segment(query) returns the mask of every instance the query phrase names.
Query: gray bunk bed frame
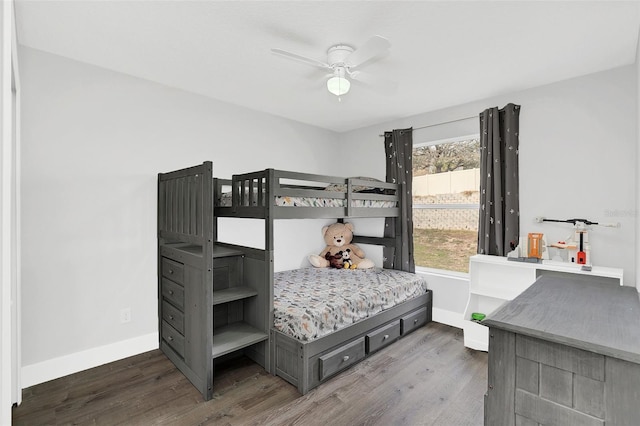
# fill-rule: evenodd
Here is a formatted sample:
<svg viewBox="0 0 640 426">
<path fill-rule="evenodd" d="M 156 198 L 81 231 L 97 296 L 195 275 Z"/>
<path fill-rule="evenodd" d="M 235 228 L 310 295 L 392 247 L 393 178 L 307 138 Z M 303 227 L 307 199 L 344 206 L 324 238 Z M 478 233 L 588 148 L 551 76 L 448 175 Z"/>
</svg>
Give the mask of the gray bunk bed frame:
<svg viewBox="0 0 640 426">
<path fill-rule="evenodd" d="M 198 389 L 206 401 L 213 397 L 214 362 L 241 352 L 262 366 L 266 371 L 283 378 L 295 386 L 303 394 L 374 352 L 431 320 L 432 295 L 430 291 L 336 332 L 310 342 L 302 342 L 273 329 L 274 220 L 298 218 L 328 218 L 340 220 L 359 217 L 394 217 L 395 236 L 389 237 L 354 237 L 354 243 L 383 245 L 398 251 L 403 243 L 400 238 L 401 218 L 407 216 L 400 208 L 354 207 L 351 200 L 397 200 L 403 194 L 402 187 L 395 184 L 269 169 L 233 176 L 231 180 L 213 178 L 213 162 L 205 162 L 200 165 L 158 175 L 158 286 L 159 338 L 160 348 Z M 260 249 L 219 242 L 217 236 L 218 217 L 265 219 L 265 249 Z M 274 196 L 300 196 L 345 199 L 345 207 L 280 207 L 273 204 Z M 232 206 L 224 207 L 219 204 L 224 185 L 232 188 Z M 374 187 L 388 193 L 358 193 L 351 190 L 356 185 Z M 347 193 L 324 191 L 321 185 L 338 184 L 347 186 Z M 216 306 L 226 306 L 227 298 L 234 299 L 228 309 L 216 310 Z"/>
<path fill-rule="evenodd" d="M 404 194 L 403 185 L 390 183 L 269 169 L 256 172 L 234 175 L 231 180 L 214 178 L 215 217 L 254 218 L 264 219 L 265 229 L 265 248 L 260 258 L 264 263 L 256 262 L 256 271 L 244 271 L 256 276 L 264 273 L 265 285 L 269 290 L 269 322 L 273 323 L 273 295 L 274 219 L 305 219 L 322 218 L 342 220 L 350 218 L 382 217 L 393 218 L 394 235 L 390 237 L 376 237 L 354 236 L 354 243 L 379 245 L 399 251 L 402 245 L 401 236 L 402 219 L 408 215 L 396 203 L 396 207 L 356 207 L 351 204 L 355 200 L 398 201 Z M 429 289 L 425 294 L 402 303 L 356 323 L 346 328 L 309 342 L 303 342 L 270 327 L 269 347 L 271 352 L 265 357 L 267 371 L 283 378 L 298 388 L 300 393 L 304 394 L 379 349 L 399 339 L 432 319 L 432 293 Z M 286 207 L 274 205 L 275 196 L 336 198 L 345 200 L 344 207 Z M 222 189 L 229 186 L 232 194 L 232 206 L 220 206 Z M 356 185 L 377 188 L 380 193 L 359 193 L 352 190 Z M 326 184 L 345 185 L 347 192 L 334 192 L 323 190 Z M 391 260 L 392 269 L 400 269 L 399 265 Z"/>
<path fill-rule="evenodd" d="M 170 172 L 158 174 L 158 216 L 157 221 L 158 255 L 158 320 L 160 349 L 208 400 L 213 397 L 214 364 L 241 351 L 266 369 L 269 368 L 269 343 L 270 313 L 268 307 L 273 301 L 268 279 L 270 261 L 268 252 L 240 246 L 233 246 L 215 243 L 216 225 L 214 218 L 214 196 L 212 162 L 205 162 L 200 165 Z"/>
</svg>

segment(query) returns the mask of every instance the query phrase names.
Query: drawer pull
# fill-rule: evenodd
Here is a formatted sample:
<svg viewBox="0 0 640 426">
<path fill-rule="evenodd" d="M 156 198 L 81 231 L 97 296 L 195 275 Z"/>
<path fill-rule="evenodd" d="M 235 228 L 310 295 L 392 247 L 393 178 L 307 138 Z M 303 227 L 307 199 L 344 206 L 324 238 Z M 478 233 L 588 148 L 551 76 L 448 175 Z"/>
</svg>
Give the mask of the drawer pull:
<svg viewBox="0 0 640 426">
<path fill-rule="evenodd" d="M 419 319 L 414 319 L 414 324 L 417 324 L 418 320 Z"/>
<path fill-rule="evenodd" d="M 174 270 L 173 269 L 169 269 L 169 274 L 173 274 L 174 272 Z"/>
<path fill-rule="evenodd" d="M 386 334 L 383 336 L 383 340 L 385 340 L 389 338 L 389 336 L 390 335 Z"/>
<path fill-rule="evenodd" d="M 174 320 L 174 316 L 173 315 L 169 315 L 169 319 L 172 320 Z"/>
<path fill-rule="evenodd" d="M 345 362 L 349 360 L 351 358 L 347 355 L 346 354 L 343 358 L 343 362 Z"/>
<path fill-rule="evenodd" d="M 173 336 L 168 336 L 168 340 L 171 341 L 175 340 L 174 339 Z"/>
<path fill-rule="evenodd" d="M 172 290 L 170 290 L 168 291 L 169 295 L 174 295 L 174 291 Z"/>
</svg>

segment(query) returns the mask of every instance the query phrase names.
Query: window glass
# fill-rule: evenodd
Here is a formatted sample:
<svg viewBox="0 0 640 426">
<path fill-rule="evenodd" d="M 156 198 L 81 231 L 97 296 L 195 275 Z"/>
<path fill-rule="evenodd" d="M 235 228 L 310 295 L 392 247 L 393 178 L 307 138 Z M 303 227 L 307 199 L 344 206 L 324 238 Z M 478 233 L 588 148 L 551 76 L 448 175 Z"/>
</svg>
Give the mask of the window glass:
<svg viewBox="0 0 640 426">
<path fill-rule="evenodd" d="M 476 254 L 477 248 L 479 196 L 479 137 L 467 138 L 439 143 L 413 145 L 413 200 L 414 254 L 416 266 L 463 272 L 468 272 L 469 256 Z"/>
</svg>

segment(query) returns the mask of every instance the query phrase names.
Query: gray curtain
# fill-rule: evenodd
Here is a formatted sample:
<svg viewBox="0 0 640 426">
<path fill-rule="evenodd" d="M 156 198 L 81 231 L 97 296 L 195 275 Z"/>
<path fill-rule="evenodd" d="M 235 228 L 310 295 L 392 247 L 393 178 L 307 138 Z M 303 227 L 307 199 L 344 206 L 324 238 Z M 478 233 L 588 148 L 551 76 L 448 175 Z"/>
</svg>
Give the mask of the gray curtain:
<svg viewBox="0 0 640 426">
<path fill-rule="evenodd" d="M 518 245 L 519 233 L 519 178 L 518 174 L 519 140 L 519 121 L 520 105 L 508 104 L 502 110 L 496 107 L 487 109 L 480 114 L 480 214 L 478 234 L 478 253 L 492 255 L 505 256 Z"/>
<path fill-rule="evenodd" d="M 401 237 L 397 242 L 396 247 L 385 247 L 383 251 L 385 268 L 401 270 L 411 272 L 415 272 L 413 237 L 412 200 L 412 128 L 384 132 L 384 139 L 386 158 L 386 182 L 401 183 L 404 194 L 400 208 L 401 216 L 397 218 L 386 218 L 384 237 L 393 237 L 399 233 Z"/>
</svg>

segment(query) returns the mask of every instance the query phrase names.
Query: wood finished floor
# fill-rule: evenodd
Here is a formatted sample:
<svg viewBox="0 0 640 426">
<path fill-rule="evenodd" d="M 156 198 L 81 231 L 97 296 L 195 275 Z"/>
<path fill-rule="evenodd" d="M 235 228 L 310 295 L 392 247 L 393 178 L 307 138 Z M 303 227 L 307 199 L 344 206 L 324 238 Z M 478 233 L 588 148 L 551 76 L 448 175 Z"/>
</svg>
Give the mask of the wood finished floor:
<svg viewBox="0 0 640 426">
<path fill-rule="evenodd" d="M 25 389 L 22 404 L 13 410 L 13 425 L 91 424 L 108 425 L 354 425 L 483 425 L 483 398 L 487 385 L 487 354 L 463 347 L 461 330 L 436 323 L 431 323 L 380 351 L 302 397 L 293 386 L 280 378 L 270 375 L 257 365 L 244 358 L 234 360 L 220 367 L 216 373 L 213 400 L 205 402 L 199 393 L 159 350 L 149 352 Z"/>
</svg>

